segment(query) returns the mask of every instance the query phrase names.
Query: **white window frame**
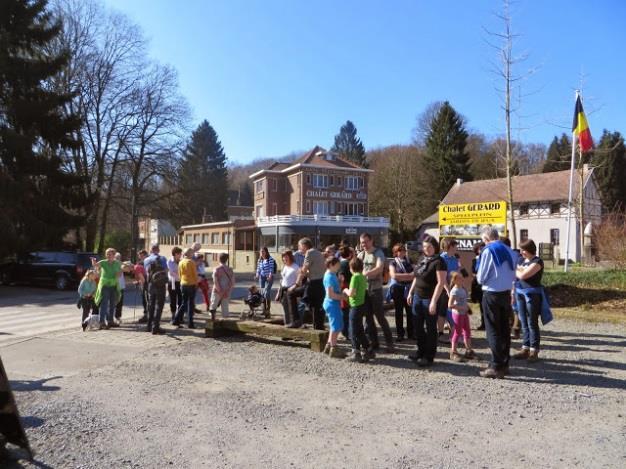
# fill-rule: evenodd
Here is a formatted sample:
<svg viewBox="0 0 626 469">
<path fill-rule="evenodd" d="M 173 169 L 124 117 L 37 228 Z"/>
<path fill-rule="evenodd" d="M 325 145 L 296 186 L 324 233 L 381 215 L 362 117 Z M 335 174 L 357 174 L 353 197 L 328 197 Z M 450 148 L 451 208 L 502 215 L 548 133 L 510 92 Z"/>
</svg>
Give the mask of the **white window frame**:
<svg viewBox="0 0 626 469">
<path fill-rule="evenodd" d="M 328 188 L 328 175 L 322 174 L 313 174 L 313 187 L 323 189 Z"/>
<path fill-rule="evenodd" d="M 328 215 L 329 213 L 329 206 L 328 201 L 313 201 L 313 214 L 320 215 Z"/>
<path fill-rule="evenodd" d="M 259 180 L 255 182 L 255 193 L 258 194 L 262 193 L 263 191 L 263 180 Z"/>
<path fill-rule="evenodd" d="M 349 191 L 357 191 L 363 188 L 364 186 L 364 181 L 362 177 L 360 176 L 347 176 L 344 178 L 345 182 L 345 189 Z"/>
<path fill-rule="evenodd" d="M 218 232 L 215 232 L 211 233 L 211 244 L 214 245 L 218 245 L 220 241 L 220 233 Z"/>
</svg>

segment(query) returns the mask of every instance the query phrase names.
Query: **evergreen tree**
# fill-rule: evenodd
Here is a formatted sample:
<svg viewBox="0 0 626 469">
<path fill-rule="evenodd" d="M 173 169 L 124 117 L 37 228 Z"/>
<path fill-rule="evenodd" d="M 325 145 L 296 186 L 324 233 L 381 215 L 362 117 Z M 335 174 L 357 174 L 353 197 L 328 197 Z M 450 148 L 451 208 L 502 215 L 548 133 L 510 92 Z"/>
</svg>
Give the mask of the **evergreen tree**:
<svg viewBox="0 0 626 469">
<path fill-rule="evenodd" d="M 227 214 L 228 188 L 228 171 L 226 165 L 226 158 L 223 148 L 216 132 L 209 122 L 204 120 L 192 134 L 191 140 L 184 153 L 179 174 L 179 185 L 182 196 L 179 205 L 179 209 L 186 223 L 196 223 L 226 220 Z"/>
<path fill-rule="evenodd" d="M 60 155 L 62 149 L 76 148 L 79 144 L 70 136 L 81 126 L 77 115 L 63 115 L 62 108 L 71 100 L 71 96 L 53 92 L 49 83 L 61 70 L 68 61 L 67 53 L 53 55 L 46 51 L 53 50 L 50 46 L 60 32 L 60 23 L 54 23 L 46 9 L 47 0 L 2 0 L 0 19 L 0 236 L 1 242 L 0 255 L 29 249 L 60 247 L 69 229 L 79 226 L 81 219 L 74 214 L 84 202 L 77 194 L 80 179 L 64 170 L 64 162 Z"/>
<path fill-rule="evenodd" d="M 612 211 L 616 210 L 623 211 L 626 209 L 626 187 L 623 182 L 626 178 L 626 149 L 623 136 L 618 132 L 611 132 L 604 130 L 602 135 L 593 155 L 592 163 L 595 168 L 594 171 L 595 180 L 599 190 L 604 210 Z"/>
<path fill-rule="evenodd" d="M 567 134 L 563 133 L 560 138 L 554 137 L 548 149 L 545 162 L 542 171 L 544 173 L 566 170 L 570 168 L 571 162 L 571 141 Z"/>
<path fill-rule="evenodd" d="M 468 134 L 464 127 L 463 117 L 446 101 L 442 105 L 430 124 L 426 139 L 426 153 L 424 158 L 425 164 L 424 171 L 428 174 L 430 203 L 433 210 L 439 202 L 447 193 L 458 178 L 468 181 L 472 180 L 470 169 L 469 155 L 467 151 Z"/>
<path fill-rule="evenodd" d="M 357 164 L 363 167 L 366 167 L 365 149 L 360 139 L 357 135 L 357 130 L 353 123 L 349 120 L 340 128 L 340 132 L 334 137 L 334 145 L 331 150 L 333 152 L 338 154 L 342 158 Z"/>
</svg>

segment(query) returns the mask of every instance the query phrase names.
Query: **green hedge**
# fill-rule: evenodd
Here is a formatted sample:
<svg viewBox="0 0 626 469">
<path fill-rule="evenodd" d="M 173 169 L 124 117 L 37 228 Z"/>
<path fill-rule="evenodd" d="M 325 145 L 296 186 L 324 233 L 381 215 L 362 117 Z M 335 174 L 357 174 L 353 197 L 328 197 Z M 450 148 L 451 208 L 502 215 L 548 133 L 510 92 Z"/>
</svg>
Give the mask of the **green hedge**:
<svg viewBox="0 0 626 469">
<path fill-rule="evenodd" d="M 543 284 L 546 286 L 552 286 L 558 284 L 566 285 L 580 288 L 603 289 L 616 289 L 626 291 L 626 270 L 614 270 L 590 269 L 588 270 L 575 270 L 567 273 L 560 271 L 546 271 L 543 276 Z"/>
</svg>

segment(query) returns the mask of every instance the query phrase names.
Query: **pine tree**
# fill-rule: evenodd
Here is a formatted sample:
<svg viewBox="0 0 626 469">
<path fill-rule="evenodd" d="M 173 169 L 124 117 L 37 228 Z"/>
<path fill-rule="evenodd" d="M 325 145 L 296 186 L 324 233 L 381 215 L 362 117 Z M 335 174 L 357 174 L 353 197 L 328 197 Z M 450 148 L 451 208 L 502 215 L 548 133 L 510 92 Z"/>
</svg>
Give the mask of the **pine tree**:
<svg viewBox="0 0 626 469">
<path fill-rule="evenodd" d="M 71 96 L 54 92 L 48 84 L 69 60 L 66 52 L 51 56 L 49 47 L 60 31 L 60 23 L 54 23 L 46 9 L 47 0 L 4 0 L 1 7 L 0 22 L 0 236 L 1 242 L 0 255 L 30 249 L 60 247 L 69 229 L 79 226 L 81 219 L 74 214 L 84 202 L 77 194 L 79 178 L 65 171 L 60 150 L 76 148 L 78 144 L 70 135 L 81 126 L 77 115 L 63 115 L 62 108 L 70 101 Z"/>
<path fill-rule="evenodd" d="M 598 186 L 604 210 L 611 211 L 617 210 L 622 211 L 626 210 L 626 188 L 623 181 L 626 179 L 626 149 L 623 136 L 618 132 L 611 132 L 604 130 L 599 142 L 594 152 L 592 162 L 594 169 L 595 182 Z"/>
<path fill-rule="evenodd" d="M 570 168 L 571 162 L 571 141 L 567 134 L 563 133 L 560 138 L 554 137 L 548 149 L 545 162 L 542 171 L 544 173 L 566 170 Z"/>
<path fill-rule="evenodd" d="M 360 139 L 357 135 L 357 130 L 353 123 L 349 120 L 340 128 L 340 132 L 334 137 L 334 145 L 331 150 L 333 152 L 338 154 L 342 158 L 357 164 L 363 167 L 366 167 L 365 149 Z"/>
<path fill-rule="evenodd" d="M 424 158 L 425 166 L 424 170 L 428 175 L 427 179 L 431 184 L 429 192 L 431 209 L 434 209 L 439 202 L 447 193 L 458 178 L 468 181 L 472 180 L 470 169 L 469 155 L 467 149 L 468 134 L 464 127 L 463 119 L 447 101 L 443 104 L 432 120 L 426 138 L 426 153 Z"/>
<path fill-rule="evenodd" d="M 204 120 L 192 134 L 191 140 L 184 153 L 180 168 L 179 185 L 182 196 L 179 205 L 179 209 L 186 223 L 196 223 L 225 220 L 227 216 L 228 184 L 228 171 L 226 165 L 226 158 L 223 148 L 216 132 L 209 122 Z"/>
</svg>

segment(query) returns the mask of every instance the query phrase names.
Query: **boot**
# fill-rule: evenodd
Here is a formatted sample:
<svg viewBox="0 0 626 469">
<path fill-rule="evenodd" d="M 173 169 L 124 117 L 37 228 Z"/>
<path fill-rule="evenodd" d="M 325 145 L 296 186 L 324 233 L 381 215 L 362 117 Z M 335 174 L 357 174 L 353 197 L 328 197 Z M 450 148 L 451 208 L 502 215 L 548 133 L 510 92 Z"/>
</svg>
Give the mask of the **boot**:
<svg viewBox="0 0 626 469">
<path fill-rule="evenodd" d="M 264 302 L 264 316 L 267 320 L 268 319 L 271 317 L 270 311 L 271 305 L 271 301 L 266 299 Z"/>
<path fill-rule="evenodd" d="M 539 359 L 538 354 L 538 350 L 532 349 L 531 349 L 528 354 L 528 362 L 537 362 Z"/>
<path fill-rule="evenodd" d="M 530 354 L 530 350 L 526 348 L 522 348 L 522 349 L 513 355 L 512 358 L 520 360 L 524 359 L 528 359 Z"/>
</svg>

